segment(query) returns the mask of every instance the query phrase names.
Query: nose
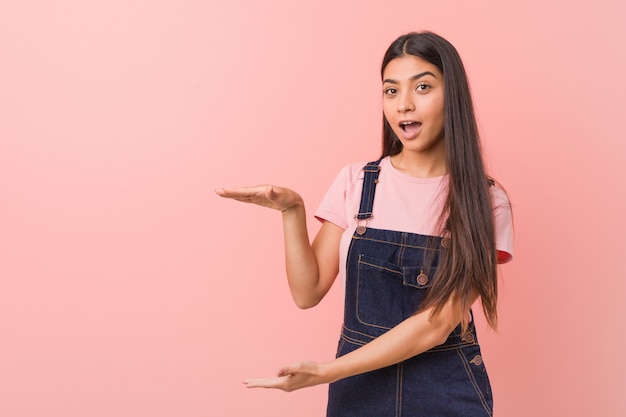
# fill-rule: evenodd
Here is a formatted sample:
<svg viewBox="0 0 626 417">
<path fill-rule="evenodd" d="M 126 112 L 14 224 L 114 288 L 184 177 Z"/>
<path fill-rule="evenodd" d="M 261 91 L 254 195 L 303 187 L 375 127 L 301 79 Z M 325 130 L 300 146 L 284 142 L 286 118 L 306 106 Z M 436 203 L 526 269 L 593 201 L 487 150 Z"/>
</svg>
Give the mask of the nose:
<svg viewBox="0 0 626 417">
<path fill-rule="evenodd" d="M 403 113 L 415 110 L 415 106 L 413 100 L 412 100 L 409 92 L 405 92 L 400 95 L 398 103 L 398 111 Z"/>
</svg>

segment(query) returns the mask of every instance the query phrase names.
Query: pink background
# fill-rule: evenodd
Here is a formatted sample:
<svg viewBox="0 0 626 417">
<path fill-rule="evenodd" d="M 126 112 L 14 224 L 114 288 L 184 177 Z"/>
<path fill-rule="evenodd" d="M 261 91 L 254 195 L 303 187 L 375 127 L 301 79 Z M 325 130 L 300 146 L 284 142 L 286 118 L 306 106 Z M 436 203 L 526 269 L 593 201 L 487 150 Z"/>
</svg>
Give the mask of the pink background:
<svg viewBox="0 0 626 417">
<path fill-rule="evenodd" d="M 318 308 L 301 312 L 292 304 L 284 279 L 280 214 L 219 199 L 212 192 L 217 187 L 273 182 L 301 191 L 311 213 L 341 165 L 378 156 L 381 120 L 379 66 L 385 48 L 396 36 L 411 30 L 431 29 L 449 38 L 458 48 L 469 71 L 491 173 L 507 187 L 515 208 L 516 260 L 502 268 L 499 333 L 482 330 L 481 339 L 495 394 L 497 416 L 626 416 L 625 306 L 626 272 L 623 253 L 626 132 L 624 121 L 626 30 L 622 1 L 431 1 L 210 1 L 176 0 L 42 1 L 24 0 L 0 4 L 0 415 L 8 417 L 321 416 L 325 408 L 326 386 L 290 393 L 244 389 L 243 378 L 272 375 L 280 365 L 299 359 L 328 360 L 333 355 L 341 318 L 341 290 L 337 284 Z M 319 227 L 310 217 L 311 233 Z"/>
</svg>

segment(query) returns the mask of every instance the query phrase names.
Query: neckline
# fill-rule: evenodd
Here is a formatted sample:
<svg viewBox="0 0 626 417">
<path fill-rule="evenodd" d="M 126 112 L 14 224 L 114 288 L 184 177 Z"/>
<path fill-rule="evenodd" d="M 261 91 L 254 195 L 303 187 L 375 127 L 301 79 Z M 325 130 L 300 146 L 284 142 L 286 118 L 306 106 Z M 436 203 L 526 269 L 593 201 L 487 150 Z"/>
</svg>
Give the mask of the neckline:
<svg viewBox="0 0 626 417">
<path fill-rule="evenodd" d="M 381 168 L 383 167 L 389 170 L 390 173 L 396 177 L 404 181 L 415 183 L 426 184 L 430 184 L 439 183 L 446 178 L 447 178 L 447 174 L 441 176 L 424 178 L 418 177 L 414 177 L 404 173 L 395 168 L 391 162 L 390 157 L 391 156 L 387 156 L 381 160 Z"/>
</svg>

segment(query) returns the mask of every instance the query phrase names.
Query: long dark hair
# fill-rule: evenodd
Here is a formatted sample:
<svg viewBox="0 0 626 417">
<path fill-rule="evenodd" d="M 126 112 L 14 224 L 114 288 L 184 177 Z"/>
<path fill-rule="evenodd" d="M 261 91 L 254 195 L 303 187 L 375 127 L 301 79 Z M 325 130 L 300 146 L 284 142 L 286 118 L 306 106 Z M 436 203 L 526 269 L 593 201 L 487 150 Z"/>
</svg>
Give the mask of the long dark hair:
<svg viewBox="0 0 626 417">
<path fill-rule="evenodd" d="M 432 316 L 439 314 L 446 303 L 452 298 L 456 314 L 470 310 L 473 294 L 480 296 L 483 308 L 488 324 L 495 329 L 497 325 L 497 256 L 495 246 L 493 214 L 489 186 L 494 183 L 487 176 L 484 165 L 471 94 L 465 70 L 459 55 L 453 45 L 443 38 L 431 32 L 413 32 L 401 36 L 391 44 L 384 56 L 381 71 L 381 79 L 388 63 L 398 57 L 413 55 L 436 66 L 444 76 L 444 139 L 448 179 L 447 192 L 442 212 L 437 223 L 438 231 L 445 239 L 436 241 L 438 246 L 442 241 L 436 274 L 421 306 L 420 311 L 432 308 Z M 383 157 L 397 154 L 402 150 L 402 146 L 383 114 Z M 463 319 L 463 330 L 469 324 Z"/>
</svg>

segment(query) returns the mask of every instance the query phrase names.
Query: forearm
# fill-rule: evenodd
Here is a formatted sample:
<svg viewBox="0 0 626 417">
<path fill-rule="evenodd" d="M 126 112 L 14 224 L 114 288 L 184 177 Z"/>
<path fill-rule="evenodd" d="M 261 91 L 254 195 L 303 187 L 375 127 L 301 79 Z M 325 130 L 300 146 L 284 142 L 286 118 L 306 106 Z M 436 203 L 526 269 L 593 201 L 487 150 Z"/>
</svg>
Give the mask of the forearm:
<svg viewBox="0 0 626 417">
<path fill-rule="evenodd" d="M 309 239 L 306 223 L 306 215 L 303 203 L 296 206 L 283 212 L 283 222 L 285 253 L 286 271 L 289 285 L 292 296 L 297 305 L 302 308 L 310 307 L 318 303 L 321 297 L 318 290 L 319 278 L 319 270 L 316 258 Z"/>
<path fill-rule="evenodd" d="M 429 321 L 429 310 L 410 317 L 374 340 L 354 351 L 325 364 L 320 364 L 329 382 L 389 366 L 403 361 L 426 351 L 445 342 L 448 336 L 460 321 L 453 318 L 452 312 L 444 309 L 438 316 Z"/>
<path fill-rule="evenodd" d="M 407 319 L 383 335 L 362 347 L 330 362 L 324 363 L 317 363 L 308 361 L 295 363 L 286 366 L 280 369 L 277 377 L 272 378 L 250 379 L 245 382 L 248 387 L 278 388 L 289 392 L 297 389 L 331 382 L 398 363 L 428 350 L 433 347 L 443 343 L 454 327 L 452 316 L 440 314 L 429 323 L 428 316 L 430 312 L 426 311 Z"/>
</svg>

